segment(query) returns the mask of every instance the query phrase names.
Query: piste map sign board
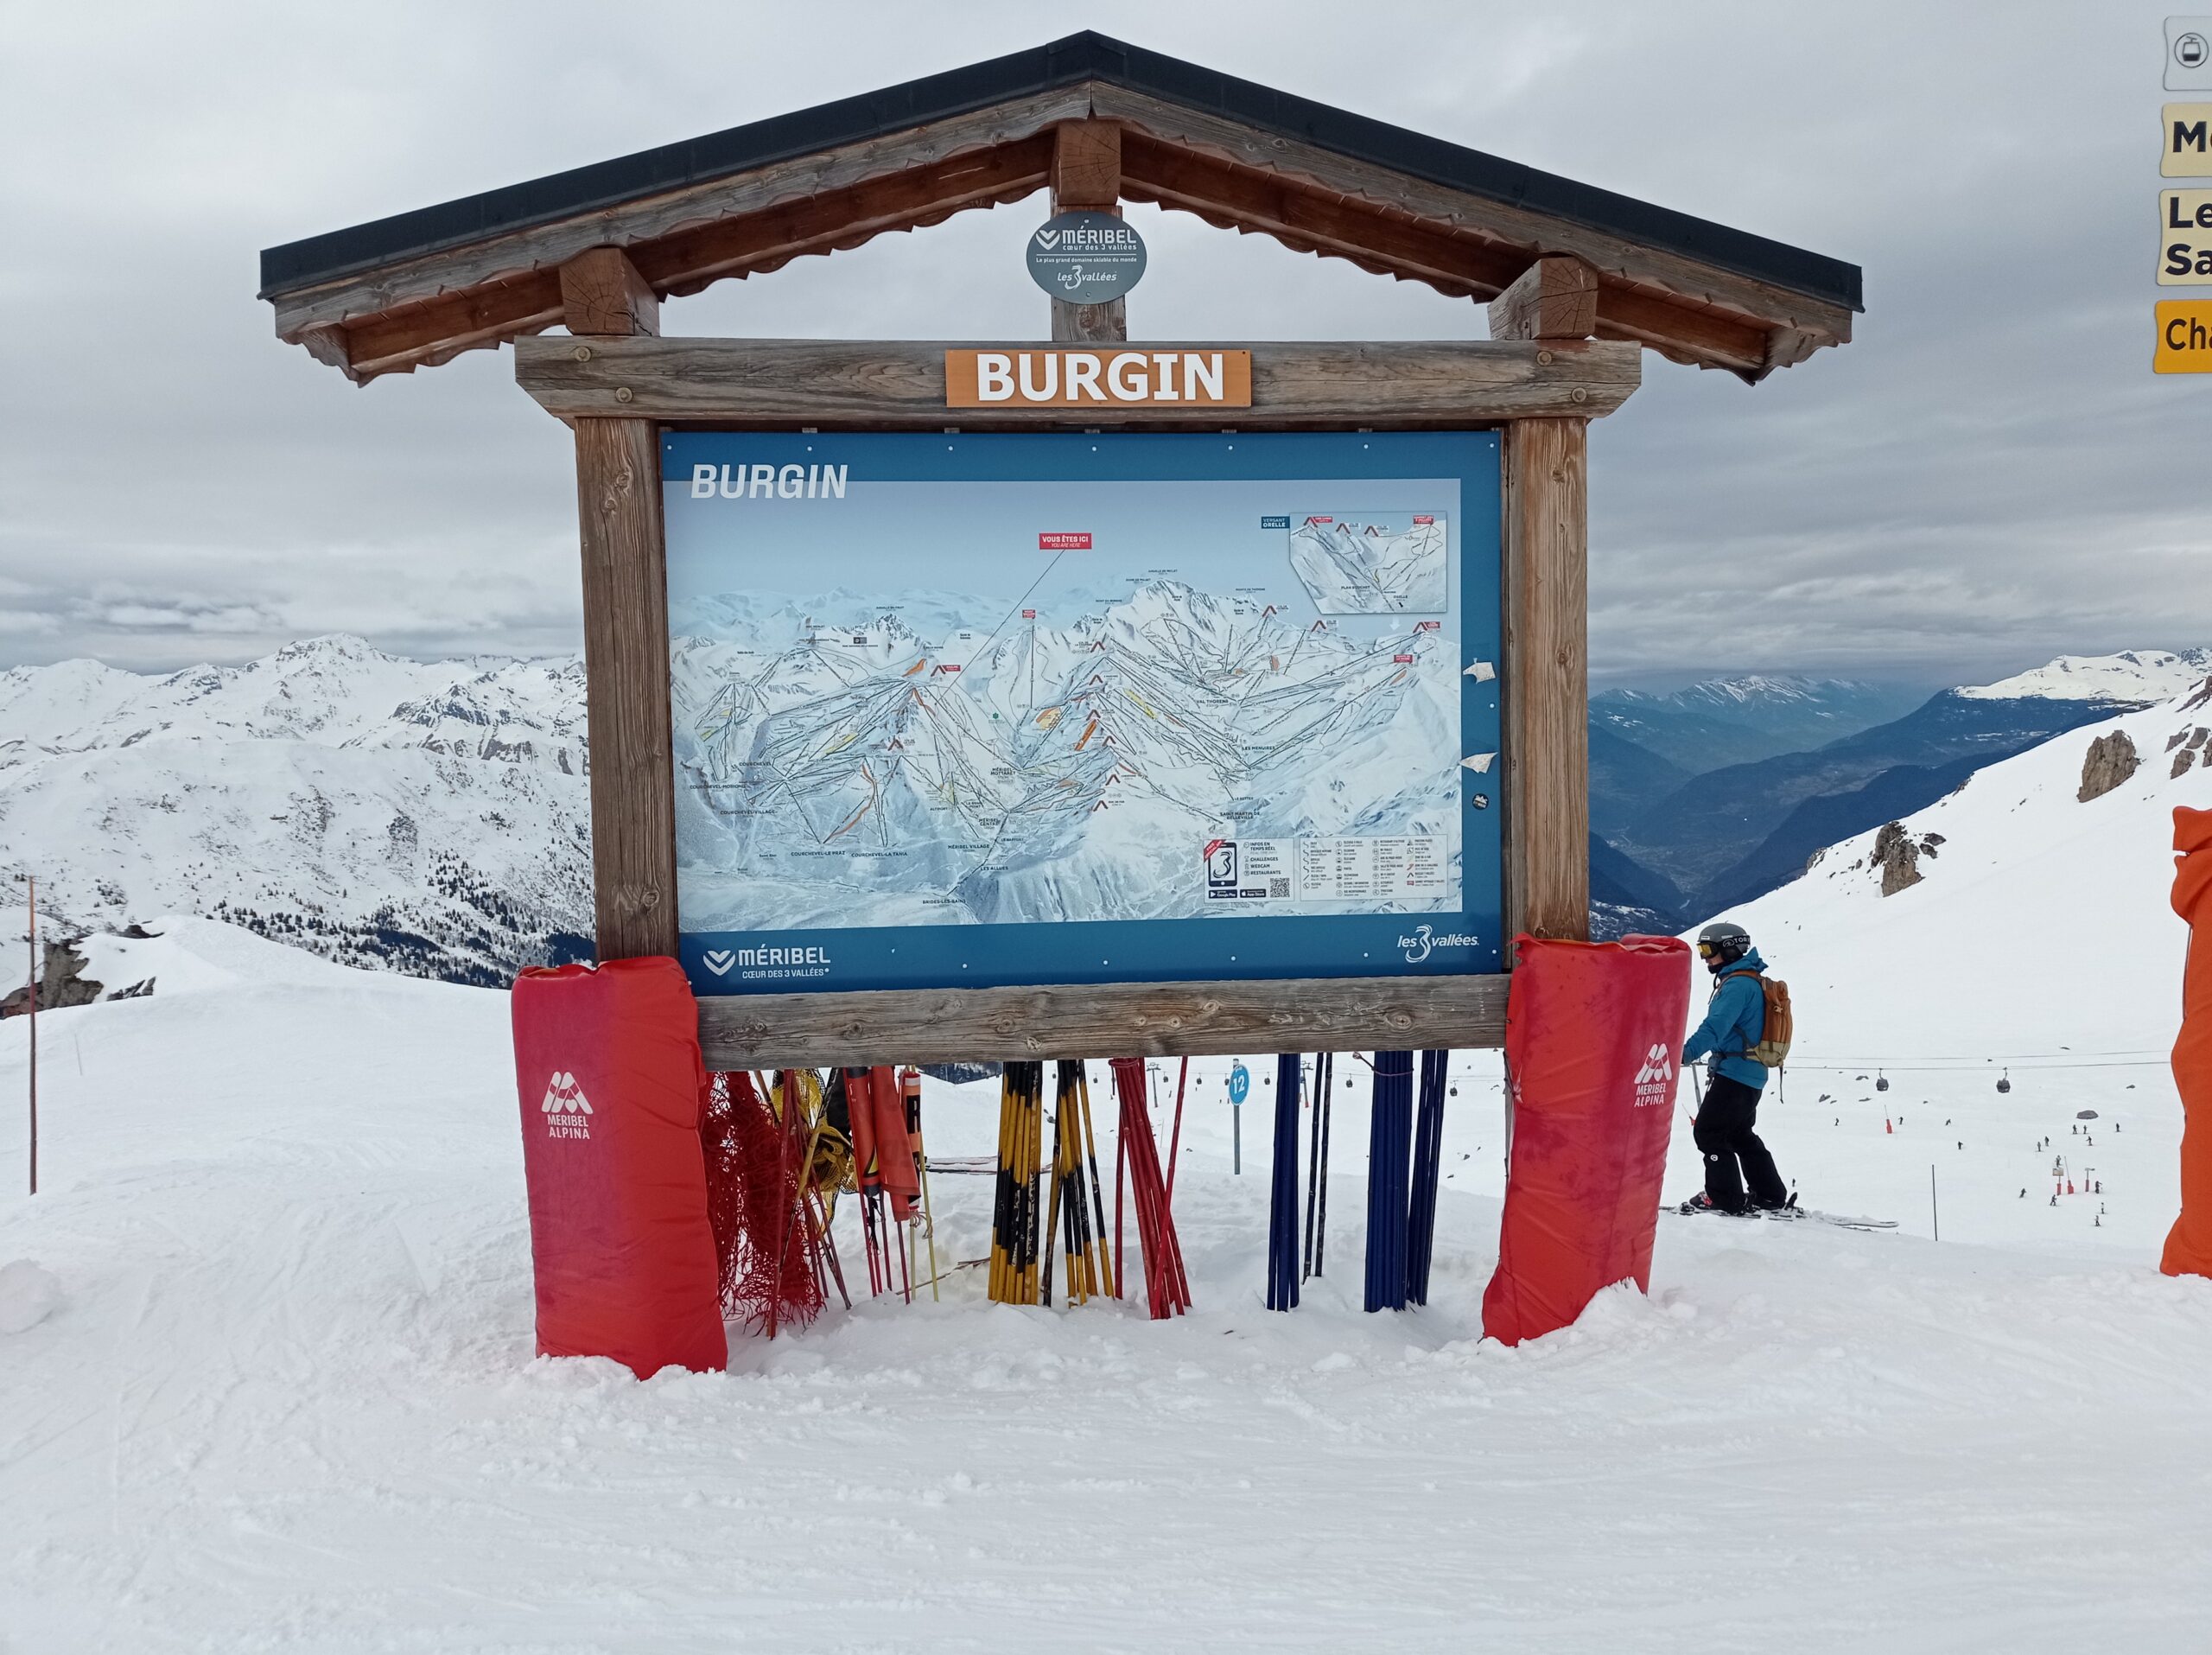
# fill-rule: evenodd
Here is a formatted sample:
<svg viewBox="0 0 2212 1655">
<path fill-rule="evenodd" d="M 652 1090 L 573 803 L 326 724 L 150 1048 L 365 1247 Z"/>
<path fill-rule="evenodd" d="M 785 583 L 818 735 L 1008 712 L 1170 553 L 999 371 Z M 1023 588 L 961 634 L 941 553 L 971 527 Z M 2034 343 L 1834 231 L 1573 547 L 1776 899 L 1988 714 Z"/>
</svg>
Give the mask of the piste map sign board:
<svg viewBox="0 0 2212 1655">
<path fill-rule="evenodd" d="M 960 435 L 668 432 L 663 438 L 681 958 L 700 994 L 1495 972 L 1503 969 L 1499 706 L 1500 474 L 1497 434 L 1488 432 Z"/>
</svg>

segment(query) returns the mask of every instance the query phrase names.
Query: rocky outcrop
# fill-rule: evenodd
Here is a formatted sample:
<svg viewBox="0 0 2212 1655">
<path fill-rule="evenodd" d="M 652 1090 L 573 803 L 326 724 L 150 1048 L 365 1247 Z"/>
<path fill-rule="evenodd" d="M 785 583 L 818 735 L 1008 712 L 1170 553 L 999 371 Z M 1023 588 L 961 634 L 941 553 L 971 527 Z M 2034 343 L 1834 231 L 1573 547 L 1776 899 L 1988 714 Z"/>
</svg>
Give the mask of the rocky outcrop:
<svg viewBox="0 0 2212 1655">
<path fill-rule="evenodd" d="M 2086 754 L 2076 800 L 2087 803 L 2108 792 L 2128 780 L 2139 767 L 2139 758 L 2131 737 L 2123 730 L 2113 730 L 2092 741 Z"/>
<path fill-rule="evenodd" d="M 1889 897 L 1921 882 L 1923 876 L 1917 865 L 1922 847 L 1914 841 L 1902 822 L 1892 820 L 1878 830 L 1871 854 L 1871 863 L 1880 875 L 1882 896 Z"/>
<path fill-rule="evenodd" d="M 105 985 L 83 975 L 90 962 L 76 950 L 76 939 L 45 943 L 37 1003 L 38 1010 L 48 1010 L 91 1003 L 101 997 Z M 22 1015 L 29 1010 L 30 990 L 27 984 L 0 999 L 0 1018 Z"/>
</svg>

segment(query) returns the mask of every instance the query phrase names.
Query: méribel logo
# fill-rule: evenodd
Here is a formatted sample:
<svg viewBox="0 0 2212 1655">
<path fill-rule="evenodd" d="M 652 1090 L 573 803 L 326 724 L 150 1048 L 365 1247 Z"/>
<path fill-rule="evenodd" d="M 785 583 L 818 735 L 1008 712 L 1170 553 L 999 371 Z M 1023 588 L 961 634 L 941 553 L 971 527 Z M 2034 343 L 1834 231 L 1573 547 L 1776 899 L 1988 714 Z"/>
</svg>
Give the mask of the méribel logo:
<svg viewBox="0 0 2212 1655">
<path fill-rule="evenodd" d="M 584 1118 L 594 1112 L 575 1074 L 571 1072 L 556 1071 L 550 1078 L 541 1104 L 541 1111 L 547 1118 L 550 1136 L 554 1137 L 589 1139 L 590 1133 Z"/>
<path fill-rule="evenodd" d="M 1060 231 L 1041 226 L 1035 233 L 1035 240 L 1041 248 L 1050 251 L 1056 247 L 1060 238 Z"/>
</svg>

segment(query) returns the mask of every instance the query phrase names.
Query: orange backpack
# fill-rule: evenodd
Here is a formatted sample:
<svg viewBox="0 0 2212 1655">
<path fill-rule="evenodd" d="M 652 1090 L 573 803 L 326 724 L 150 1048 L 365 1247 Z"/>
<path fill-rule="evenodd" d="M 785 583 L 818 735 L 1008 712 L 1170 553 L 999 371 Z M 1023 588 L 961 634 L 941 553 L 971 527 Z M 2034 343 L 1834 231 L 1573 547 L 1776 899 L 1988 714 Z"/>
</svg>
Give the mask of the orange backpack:
<svg viewBox="0 0 2212 1655">
<path fill-rule="evenodd" d="M 1753 972 L 1764 997 L 1764 1015 L 1760 1038 L 1743 1053 L 1750 1060 L 1772 1069 L 1780 1069 L 1786 1060 L 1794 1036 L 1794 1019 L 1787 983 Z"/>
</svg>

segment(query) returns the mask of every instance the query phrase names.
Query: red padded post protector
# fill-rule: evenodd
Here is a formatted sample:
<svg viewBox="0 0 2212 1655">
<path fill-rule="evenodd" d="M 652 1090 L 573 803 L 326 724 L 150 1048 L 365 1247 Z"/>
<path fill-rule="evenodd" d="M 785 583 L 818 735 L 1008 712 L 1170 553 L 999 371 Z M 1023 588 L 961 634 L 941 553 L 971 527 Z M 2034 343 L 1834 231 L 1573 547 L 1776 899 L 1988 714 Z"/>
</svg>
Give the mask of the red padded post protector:
<svg viewBox="0 0 2212 1655">
<path fill-rule="evenodd" d="M 2177 867 L 2171 900 L 2174 909 L 2190 928 L 2183 986 L 2183 1023 L 2171 1053 L 2171 1067 L 2184 1112 L 2181 1151 L 2181 1212 L 2166 1240 L 2160 1266 L 2164 1274 L 2212 1276 L 2212 812 L 2181 806 L 2174 809 Z"/>
<path fill-rule="evenodd" d="M 523 971 L 512 988 L 512 1008 L 537 1295 L 537 1347 L 541 1355 L 612 1357 L 645 1378 L 667 1365 L 700 1371 L 724 1369 L 728 1353 L 719 1302 L 716 1252 L 708 1213 L 700 1124 L 704 1072 L 696 1034 L 696 1004 L 681 967 L 672 958 L 646 958 Z"/>
<path fill-rule="evenodd" d="M 1677 939 L 1633 937 L 1607 945 L 1522 938 L 1510 988 L 1505 1049 L 1510 1079 L 1510 1162 L 1497 1267 L 1484 1298 L 1484 1333 L 1511 1346 L 1572 1324 L 1599 1290 L 1627 1278 L 1647 1291 L 1690 990 L 1689 945 Z"/>
</svg>

